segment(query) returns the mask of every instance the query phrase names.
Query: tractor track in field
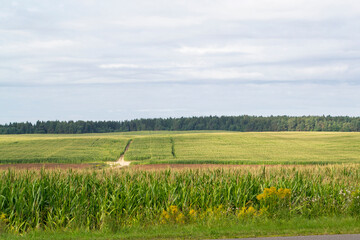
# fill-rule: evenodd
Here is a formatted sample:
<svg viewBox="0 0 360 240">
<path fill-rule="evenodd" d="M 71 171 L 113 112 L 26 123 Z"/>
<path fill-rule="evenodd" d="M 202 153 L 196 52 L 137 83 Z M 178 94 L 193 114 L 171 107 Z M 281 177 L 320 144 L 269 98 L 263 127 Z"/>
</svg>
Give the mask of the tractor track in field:
<svg viewBox="0 0 360 240">
<path fill-rule="evenodd" d="M 48 169 L 88 169 L 93 168 L 98 166 L 98 164 L 86 163 L 76 163 L 72 164 L 66 163 L 15 163 L 13 164 L 0 164 L 0 170 L 14 169 L 19 170 L 24 170 L 29 169 L 33 170 Z M 107 162 L 111 167 L 118 168 L 124 167 L 130 165 L 130 162 L 124 160 L 124 156 L 129 147 L 132 142 L 132 139 L 126 146 L 124 152 L 117 161 L 113 162 Z"/>
<path fill-rule="evenodd" d="M 120 168 L 131 165 L 129 161 L 125 161 L 124 158 L 125 154 L 129 148 L 132 142 L 132 140 L 130 140 L 126 146 L 124 152 L 120 155 L 119 159 L 115 162 L 108 162 L 108 164 L 112 167 L 116 168 Z"/>
</svg>

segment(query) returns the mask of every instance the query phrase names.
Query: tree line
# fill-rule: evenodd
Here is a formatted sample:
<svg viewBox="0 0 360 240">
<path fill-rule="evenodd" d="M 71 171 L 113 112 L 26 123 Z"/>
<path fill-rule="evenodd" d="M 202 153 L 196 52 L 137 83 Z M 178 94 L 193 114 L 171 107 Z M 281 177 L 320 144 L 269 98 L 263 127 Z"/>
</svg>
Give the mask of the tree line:
<svg viewBox="0 0 360 240">
<path fill-rule="evenodd" d="M 244 116 L 222 116 L 192 117 L 170 118 L 139 119 L 123 121 L 38 121 L 35 123 L 28 122 L 12 123 L 0 125 L 0 134 L 70 134 L 93 133 L 120 132 L 165 130 L 174 131 L 197 130 L 217 130 L 240 131 L 244 132 L 253 131 L 328 131 L 360 132 L 360 117 L 336 116 L 338 117 L 326 116 L 303 116 L 299 117 L 285 116 L 271 116 L 267 117 L 242 115 Z"/>
</svg>

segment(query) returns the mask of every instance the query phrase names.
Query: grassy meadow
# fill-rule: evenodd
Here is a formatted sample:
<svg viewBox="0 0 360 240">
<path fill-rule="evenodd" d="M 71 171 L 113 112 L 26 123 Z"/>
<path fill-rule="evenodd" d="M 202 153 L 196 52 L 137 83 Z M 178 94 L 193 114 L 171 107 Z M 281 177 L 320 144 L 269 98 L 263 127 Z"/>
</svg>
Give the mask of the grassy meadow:
<svg viewBox="0 0 360 240">
<path fill-rule="evenodd" d="M 217 131 L 209 132 L 202 131 L 194 132 L 172 132 L 161 131 L 157 132 L 136 132 L 101 134 L 67 135 L 0 135 L 0 163 L 33 163 L 38 162 L 71 163 L 115 161 L 119 158 L 129 140 L 133 140 L 125 156 L 125 160 L 130 161 L 134 164 L 165 163 L 213 163 L 236 164 L 299 164 L 360 163 L 360 133 L 326 132 L 248 132 L 221 132 Z"/>
</svg>

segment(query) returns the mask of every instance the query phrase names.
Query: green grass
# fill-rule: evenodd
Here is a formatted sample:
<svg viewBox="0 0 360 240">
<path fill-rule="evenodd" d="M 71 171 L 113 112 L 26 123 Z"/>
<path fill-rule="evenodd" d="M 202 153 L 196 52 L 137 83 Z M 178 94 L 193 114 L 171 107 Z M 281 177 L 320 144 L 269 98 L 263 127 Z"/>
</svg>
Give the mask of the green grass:
<svg viewBox="0 0 360 240">
<path fill-rule="evenodd" d="M 157 163 L 214 163 L 237 164 L 300 164 L 305 166 L 285 167 L 247 167 L 235 170 L 216 169 L 210 170 L 154 171 L 150 172 L 128 169 L 49 171 L 0 171 L 0 238 L 9 239 L 116 239 L 193 238 L 197 239 L 212 238 L 310 234 L 360 233 L 360 164 L 360 133 L 293 132 L 240 133 L 236 132 L 142 132 L 72 135 L 10 135 L 0 136 L 0 163 L 37 162 L 59 162 L 68 163 L 114 161 L 120 156 L 128 142 L 133 140 L 124 158 L 136 164 Z M 285 201 L 278 198 L 272 198 L 267 202 L 257 199 L 258 195 L 271 186 L 291 189 L 291 198 Z M 162 213 L 169 212 L 173 205 L 185 216 L 184 222 L 171 218 L 163 223 Z M 239 217 L 240 209 L 253 206 L 257 214 L 245 219 Z M 190 215 L 191 210 L 196 211 L 198 218 L 192 219 Z M 267 212 L 263 215 L 259 214 L 264 208 Z M 318 166 L 306 166 L 310 163 Z"/>
<path fill-rule="evenodd" d="M 9 136 L 0 136 L 0 163 L 42 163 L 46 162 L 55 163 L 71 163 L 92 162 L 113 161 L 119 158 L 125 147 L 127 142 L 129 139 L 126 137 L 118 137 L 99 135 L 44 135 L 13 135 Z"/>
<path fill-rule="evenodd" d="M 0 135 L 0 163 L 39 162 L 61 162 L 66 163 L 114 161 L 119 157 L 127 142 L 132 138 L 133 141 L 125 155 L 125 160 L 132 161 L 136 164 L 163 163 L 213 163 L 236 164 L 321 164 L 344 163 L 360 163 L 360 133 L 326 132 L 263 132 L 259 133 L 251 132 L 244 133 L 238 132 L 203 131 L 179 132 L 160 131 L 156 132 L 135 132 L 119 133 L 72 135 Z"/>
<path fill-rule="evenodd" d="M 312 133 L 284 132 L 282 133 L 227 133 L 199 135 L 193 138 L 186 136 L 179 136 L 175 137 L 177 156 L 177 160 L 206 160 L 241 161 L 248 161 L 253 162 L 260 161 L 264 163 L 269 162 L 277 162 L 281 163 L 288 162 L 312 162 L 316 161 L 323 162 L 351 162 L 360 160 L 360 134 L 352 134 Z"/>
<path fill-rule="evenodd" d="M 125 155 L 125 159 L 129 161 L 134 160 L 172 160 L 173 156 L 171 151 L 172 147 L 171 138 L 167 136 L 163 137 L 163 136 L 158 137 L 157 134 L 153 136 L 149 136 L 137 138 L 134 138 L 133 142 L 132 142 L 131 146 Z"/>
<path fill-rule="evenodd" d="M 94 239 L 201 239 L 224 238 L 259 237 L 282 236 L 311 235 L 332 234 L 360 234 L 360 223 L 359 219 L 348 217 L 328 217 L 326 218 L 311 219 L 301 218 L 296 218 L 285 221 L 277 220 L 257 222 L 240 223 L 236 221 L 226 219 L 208 224 L 167 225 L 158 225 L 145 227 L 137 226 L 125 227 L 115 232 L 106 230 L 95 231 L 77 230 L 61 230 L 33 231 L 21 236 L 14 234 L 6 234 L 0 235 L 0 239 Z"/>
<path fill-rule="evenodd" d="M 160 163 L 214 163 L 237 164 L 312 164 L 343 163 L 351 163 L 360 162 L 360 133 L 342 133 L 312 132 L 280 132 L 246 133 L 229 132 L 199 133 L 186 132 L 181 134 L 147 135 L 140 138 L 134 138 L 134 143 L 129 152 L 125 154 L 125 159 L 130 160 L 141 160 L 137 164 Z M 172 152 L 176 153 L 175 157 Z"/>
</svg>

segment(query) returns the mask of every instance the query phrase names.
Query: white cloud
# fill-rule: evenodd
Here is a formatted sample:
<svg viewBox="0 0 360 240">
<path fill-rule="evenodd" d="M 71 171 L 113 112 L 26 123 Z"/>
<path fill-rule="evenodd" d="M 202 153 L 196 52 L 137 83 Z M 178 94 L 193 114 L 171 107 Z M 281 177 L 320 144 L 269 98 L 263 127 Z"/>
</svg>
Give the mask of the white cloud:
<svg viewBox="0 0 360 240">
<path fill-rule="evenodd" d="M 263 48 L 258 46 L 246 45 L 239 46 L 235 45 L 231 46 L 212 46 L 198 47 L 194 47 L 184 46 L 175 50 L 177 51 L 184 54 L 196 54 L 200 55 L 211 54 L 219 54 L 234 53 L 253 54 L 257 54 L 262 52 Z"/>
<path fill-rule="evenodd" d="M 198 17 L 180 17 L 176 18 L 174 17 L 152 16 L 146 16 L 148 17 L 140 16 L 134 16 L 132 17 L 124 18 L 120 20 L 110 20 L 103 22 L 106 24 L 112 24 L 122 26 L 128 28 L 135 27 L 137 28 L 142 27 L 146 28 L 151 27 L 157 27 L 155 28 L 163 27 L 167 28 L 171 27 L 175 27 L 192 26 L 201 24 L 204 20 L 204 18 Z"/>
<path fill-rule="evenodd" d="M 319 76 L 326 74 L 326 75 L 337 74 L 346 72 L 349 68 L 349 66 L 342 64 L 339 64 L 335 65 L 317 66 L 307 67 L 301 68 L 296 71 L 297 73 L 302 74 L 309 76 Z"/>
<path fill-rule="evenodd" d="M 27 42 L 25 41 L 21 42 L 19 41 L 15 43 L 7 43 L 9 44 L 0 45 L 0 52 L 14 53 L 23 52 L 35 52 L 39 50 L 55 50 L 74 46 L 76 44 L 74 41 L 65 39 L 66 40 L 60 39 L 56 40 L 40 41 L 42 40 L 32 41 Z"/>
<path fill-rule="evenodd" d="M 317 1 L 307 0 L 297 0 L 293 1 L 281 0 L 271 0 L 244 1 L 224 0 L 220 1 L 206 0 L 200 0 L 196 1 L 192 1 L 190 5 L 193 12 L 201 16 L 206 16 L 217 19 L 250 20 L 322 20 L 332 18 L 358 16 L 360 8 L 359 3 L 354 0 L 345 0 L 341 1 L 333 0 L 321 0 Z"/>
<path fill-rule="evenodd" d="M 37 49 L 49 49 L 66 47 L 71 46 L 75 44 L 75 42 L 71 40 L 64 40 L 60 39 L 60 40 L 39 41 L 36 41 L 25 44 L 25 48 L 26 47 Z"/>
<path fill-rule="evenodd" d="M 291 113 L 295 105 L 300 106 L 306 100 L 301 114 L 306 114 L 310 102 L 319 102 L 314 96 L 321 90 L 326 105 L 334 99 L 340 100 L 351 91 L 351 102 L 360 102 L 358 91 L 360 72 L 359 61 L 360 55 L 359 32 L 360 24 L 360 2 L 353 0 L 292 0 L 258 0 L 254 1 L 246 0 L 175 0 L 171 1 L 153 0 L 114 1 L 64 0 L 59 3 L 48 1 L 34 0 L 30 1 L 2 1 L 0 16 L 0 85 L 14 87 L 13 97 L 2 100 L 20 105 L 25 101 L 18 101 L 17 89 L 30 86 L 57 90 L 55 86 L 63 86 L 64 92 L 72 90 L 78 93 L 67 95 L 75 103 L 80 92 L 84 97 L 81 101 L 88 103 L 95 93 L 105 97 L 93 116 L 102 116 L 102 109 L 117 109 L 118 105 L 106 91 L 121 92 L 123 99 L 133 105 L 124 112 L 134 117 L 150 116 L 152 112 L 162 114 L 155 109 L 189 109 L 189 114 L 200 114 L 221 112 L 224 106 L 229 106 L 228 113 L 242 104 L 254 107 L 253 113 L 261 114 L 260 107 L 252 102 L 268 103 L 268 98 L 277 98 L 279 104 L 266 106 L 266 114 Z M 11 118 L 10 109 L 21 109 L 14 105 L 8 104 L 2 108 L 5 116 Z M 43 90 L 44 99 L 60 100 Z M 36 104 L 35 97 L 31 93 L 27 104 Z M 245 95 L 252 92 L 237 102 L 233 97 Z M 45 100 L 42 110 L 50 108 Z M 148 112 L 136 112 L 135 109 L 152 110 Z M 202 102 L 196 110 L 190 106 Z M 285 94 L 290 88 L 295 94 Z M 330 98 L 323 89 L 332 93 Z M 181 105 L 189 99 L 188 106 Z M 327 106 L 320 106 L 311 113 Z M 219 87 L 224 87 L 217 96 Z M 103 107 L 114 103 L 113 107 Z M 169 112 L 162 112 L 164 117 Z M 339 94 L 337 88 L 343 89 Z M 286 105 L 287 100 L 293 103 Z M 92 92 L 85 88 L 93 88 Z M 281 107 L 284 111 L 277 111 Z"/>
<path fill-rule="evenodd" d="M 220 69 L 216 70 L 206 69 L 207 70 L 199 71 L 183 71 L 182 75 L 186 75 L 191 78 L 194 79 L 219 79 L 217 80 L 226 79 L 234 79 L 243 80 L 256 79 L 260 79 L 264 77 L 263 73 L 257 72 L 245 72 L 240 70 L 234 69 Z"/>
<path fill-rule="evenodd" d="M 108 69 L 130 68 L 139 68 L 139 66 L 135 64 L 124 64 L 121 63 L 117 64 L 103 64 L 99 65 L 99 68 Z"/>
<path fill-rule="evenodd" d="M 32 13 L 36 13 L 41 11 L 37 8 L 35 7 L 34 7 L 30 7 L 25 10 Z"/>
</svg>

